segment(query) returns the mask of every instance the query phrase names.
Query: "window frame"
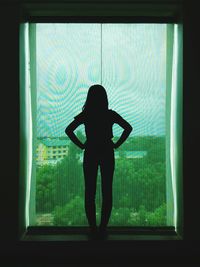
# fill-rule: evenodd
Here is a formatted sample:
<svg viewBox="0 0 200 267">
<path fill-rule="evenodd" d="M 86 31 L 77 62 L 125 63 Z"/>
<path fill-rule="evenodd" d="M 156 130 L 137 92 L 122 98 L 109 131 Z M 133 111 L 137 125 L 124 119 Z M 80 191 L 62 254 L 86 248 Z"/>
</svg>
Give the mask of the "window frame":
<svg viewBox="0 0 200 267">
<path fill-rule="evenodd" d="M 41 4 L 36 3 L 22 4 L 20 10 L 21 8 L 20 22 L 39 23 L 109 23 L 178 23 L 182 24 L 182 6 L 178 3 L 172 3 L 168 0 L 164 5 L 158 2 L 148 1 L 145 3 L 139 4 L 136 0 L 132 4 L 128 3 L 124 4 L 119 2 L 115 7 L 113 12 L 109 8 L 114 6 L 112 3 L 98 3 L 92 4 L 90 1 L 85 4 L 83 10 L 81 10 L 82 4 L 63 3 L 61 4 L 49 1 L 48 7 L 46 10 L 47 4 Z M 52 238 L 52 234 L 58 233 L 60 235 L 68 236 L 65 241 L 77 240 L 77 237 L 74 238 L 74 234 L 79 234 L 79 235 L 87 233 L 88 229 L 84 226 L 85 230 L 81 227 L 73 227 L 73 229 L 69 227 L 43 227 L 33 226 L 26 228 L 25 226 L 21 221 L 19 229 L 19 234 L 20 240 L 25 241 L 35 240 L 33 236 L 37 237 L 36 240 L 45 240 L 41 237 L 46 234 L 47 240 L 49 235 L 49 242 Z M 126 227 L 125 233 L 134 237 L 139 234 L 141 235 L 141 240 L 148 240 L 150 235 L 152 240 L 179 240 L 183 238 L 183 225 L 180 225 L 176 232 L 172 227 L 149 227 L 145 229 L 142 227 Z M 120 233 L 124 233 L 120 227 L 110 227 L 112 233 L 120 235 Z M 127 237 L 123 237 L 121 240 L 126 240 Z M 20 208 L 22 208 L 24 203 L 21 203 Z M 105 8 L 109 9 L 109 11 L 105 12 Z M 121 10 L 122 6 L 125 7 L 124 10 Z M 59 241 L 59 237 L 57 237 L 56 241 Z M 105 16 L 106 13 L 110 14 Z"/>
</svg>

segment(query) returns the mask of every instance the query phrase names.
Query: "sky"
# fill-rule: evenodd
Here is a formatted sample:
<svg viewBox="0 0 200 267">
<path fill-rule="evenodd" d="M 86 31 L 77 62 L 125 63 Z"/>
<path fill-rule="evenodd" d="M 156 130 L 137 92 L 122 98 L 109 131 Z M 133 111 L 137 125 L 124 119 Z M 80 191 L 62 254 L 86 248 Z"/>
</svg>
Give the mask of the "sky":
<svg viewBox="0 0 200 267">
<path fill-rule="evenodd" d="M 131 135 L 136 136 L 140 135 L 144 136 L 149 135 L 165 135 L 166 91 L 166 24 L 78 24 L 69 23 L 65 24 L 36 24 L 36 51 L 37 73 L 37 136 L 65 136 L 64 131 L 66 127 L 81 110 L 86 98 L 89 87 L 94 84 L 102 84 L 107 91 L 109 103 L 109 108 L 114 110 L 122 116 L 132 125 L 133 129 Z M 119 126 L 114 125 L 114 136 L 119 136 L 122 130 Z M 79 128 L 84 131 L 84 126 Z"/>
</svg>

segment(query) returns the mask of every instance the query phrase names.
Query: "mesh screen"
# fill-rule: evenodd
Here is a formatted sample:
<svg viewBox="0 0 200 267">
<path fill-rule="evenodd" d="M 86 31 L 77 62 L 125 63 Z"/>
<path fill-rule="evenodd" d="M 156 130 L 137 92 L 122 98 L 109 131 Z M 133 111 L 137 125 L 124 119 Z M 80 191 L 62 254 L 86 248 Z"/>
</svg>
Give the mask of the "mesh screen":
<svg viewBox="0 0 200 267">
<path fill-rule="evenodd" d="M 36 120 L 37 144 L 35 153 L 36 165 L 36 225 L 72 226 L 87 225 L 84 207 L 84 189 L 82 165 L 83 156 L 81 150 L 71 143 L 64 133 L 65 128 L 82 109 L 85 101 L 88 89 L 93 84 L 101 84 L 106 88 L 110 108 L 116 111 L 132 125 L 133 131 L 125 143 L 114 152 L 116 160 L 113 187 L 113 207 L 109 225 L 118 226 L 162 226 L 167 225 L 167 207 L 172 200 L 167 197 L 167 190 L 172 190 L 166 187 L 166 92 L 167 24 L 36 24 L 36 61 L 37 73 L 36 77 L 37 97 L 37 116 Z M 98 174 L 96 201 L 98 221 L 100 217 L 101 205 L 101 185 L 100 175 Z M 85 138 L 84 126 L 80 126 L 76 132 L 82 142 Z M 114 140 L 118 139 L 122 131 L 119 126 L 114 125 Z"/>
</svg>

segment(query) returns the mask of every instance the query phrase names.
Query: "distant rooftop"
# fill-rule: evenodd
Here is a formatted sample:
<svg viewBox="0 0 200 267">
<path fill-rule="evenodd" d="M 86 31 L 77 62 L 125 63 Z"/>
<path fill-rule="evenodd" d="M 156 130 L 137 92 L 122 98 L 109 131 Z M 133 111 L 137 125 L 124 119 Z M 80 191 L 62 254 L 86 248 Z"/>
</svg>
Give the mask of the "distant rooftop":
<svg viewBox="0 0 200 267">
<path fill-rule="evenodd" d="M 47 138 L 45 139 L 41 139 L 40 142 L 49 147 L 56 146 L 64 146 L 68 145 L 70 141 L 68 140 L 61 140 L 56 138 L 56 139 Z"/>
<path fill-rule="evenodd" d="M 121 151 L 122 155 L 124 152 L 124 156 L 127 158 L 141 158 L 147 155 L 147 151 Z M 115 157 L 118 158 L 120 154 L 119 155 L 119 151 L 116 151 L 115 153 Z"/>
</svg>

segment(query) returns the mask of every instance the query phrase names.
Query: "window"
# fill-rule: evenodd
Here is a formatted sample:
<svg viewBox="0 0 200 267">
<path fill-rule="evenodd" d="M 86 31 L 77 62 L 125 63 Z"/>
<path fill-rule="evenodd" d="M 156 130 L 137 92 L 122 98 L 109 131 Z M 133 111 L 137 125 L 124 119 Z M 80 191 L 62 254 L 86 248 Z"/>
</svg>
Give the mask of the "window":
<svg viewBox="0 0 200 267">
<path fill-rule="evenodd" d="M 33 136 L 33 143 L 29 148 L 29 159 L 32 163 L 32 171 L 27 177 L 27 202 L 26 211 L 27 225 L 37 225 L 47 213 L 52 215 L 50 223 L 56 226 L 87 226 L 84 210 L 83 198 L 84 194 L 83 189 L 82 156 L 81 152 L 69 143 L 68 155 L 61 161 L 54 156 L 55 161 L 53 165 L 49 162 L 42 167 L 38 167 L 34 159 L 37 142 L 47 137 L 54 139 L 64 138 L 64 129 L 74 116 L 80 112 L 90 85 L 100 83 L 107 89 L 110 107 L 118 112 L 130 122 L 134 130 L 125 144 L 115 153 L 116 161 L 113 189 L 114 199 L 109 226 L 172 226 L 177 227 L 178 199 L 180 172 L 179 160 L 181 133 L 173 126 L 179 124 L 181 130 L 181 115 L 180 111 L 181 99 L 181 26 L 174 24 L 120 24 L 114 23 L 103 24 L 97 23 L 83 24 L 41 24 L 22 24 L 25 43 L 25 65 L 26 85 L 24 89 L 27 95 L 27 108 L 30 119 L 27 123 L 29 137 Z M 99 219 L 101 203 L 100 182 L 99 176 L 96 200 L 97 206 L 97 215 Z M 80 139 L 84 139 L 84 128 L 80 127 L 77 133 Z M 121 128 L 114 126 L 114 134 L 116 139 L 120 134 Z M 40 186 L 46 178 L 48 186 L 44 189 Z M 73 162 L 73 167 L 69 167 L 69 161 Z M 51 173 L 51 179 L 47 179 L 47 174 Z M 54 155 L 58 147 L 54 146 Z M 30 72 L 28 67 L 30 59 Z"/>
</svg>

